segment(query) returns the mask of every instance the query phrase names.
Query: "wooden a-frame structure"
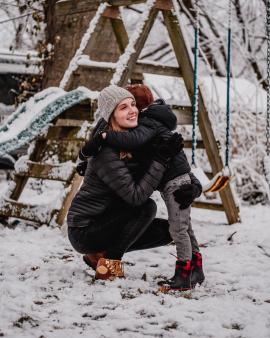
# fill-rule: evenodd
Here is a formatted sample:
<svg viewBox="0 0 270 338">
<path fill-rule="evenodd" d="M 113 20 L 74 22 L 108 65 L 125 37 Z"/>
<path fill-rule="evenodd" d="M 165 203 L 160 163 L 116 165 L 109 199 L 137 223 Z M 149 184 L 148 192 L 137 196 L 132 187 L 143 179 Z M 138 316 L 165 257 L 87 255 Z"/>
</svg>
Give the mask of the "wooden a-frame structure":
<svg viewBox="0 0 270 338">
<path fill-rule="evenodd" d="M 81 63 L 66 80 L 63 86 L 65 90 L 70 90 L 80 85 L 86 85 L 91 88 L 89 84 L 82 83 L 81 77 L 90 79 L 90 83 L 95 79 L 101 88 L 113 83 L 123 86 L 129 81 L 142 81 L 143 73 L 147 73 L 178 77 L 182 77 L 191 101 L 193 94 L 193 72 L 192 53 L 186 42 L 184 29 L 173 0 L 147 0 L 147 6 L 148 15 L 144 14 L 134 35 L 129 39 L 118 7 L 146 2 L 142 0 L 112 0 L 108 2 L 98 1 L 77 1 L 76 7 L 72 0 L 57 3 L 57 10 L 62 15 L 73 12 L 80 13 L 89 10 L 96 10 L 92 22 L 91 33 L 87 42 L 83 47 L 82 54 L 90 56 L 102 34 L 105 23 L 109 21 L 121 55 L 118 62 L 104 63 L 93 62 Z M 36 140 L 34 148 L 29 157 L 28 169 L 15 174 L 14 187 L 7 198 L 1 201 L 0 210 L 0 216 L 26 219 L 38 224 L 50 224 L 52 220 L 61 226 L 64 222 L 65 217 L 72 200 L 81 183 L 82 178 L 74 171 L 66 178 L 51 174 L 56 166 L 47 162 L 52 153 L 57 154 L 60 163 L 64 164 L 67 160 L 76 161 L 79 149 L 86 139 L 78 136 L 78 132 L 85 121 L 91 121 L 96 107 L 96 102 L 92 100 L 81 104 L 66 111 L 53 121 L 46 134 Z M 177 59 L 178 67 L 172 67 L 139 61 L 139 57 L 159 12 L 161 12 Z M 29 178 L 45 179 L 62 181 L 66 192 L 61 208 L 49 210 L 46 206 L 40 212 L 40 206 L 28 205 L 18 201 Z M 215 139 L 207 110 L 200 89 L 198 98 L 199 104 L 198 123 L 202 139 L 196 147 L 205 149 L 213 172 L 208 174 L 210 178 L 224 167 L 220 156 L 218 143 Z M 239 211 L 236 205 L 230 184 L 220 194 L 221 204 L 205 202 L 195 202 L 192 206 L 225 212 L 229 224 L 239 222 Z M 191 106 L 180 106 L 174 105 L 173 109 L 177 116 L 179 124 L 192 124 Z M 185 147 L 191 147 L 191 141 L 187 141 Z M 101 71 L 105 72 L 106 76 L 100 77 Z M 78 61 L 73 58 L 73 62 Z"/>
</svg>

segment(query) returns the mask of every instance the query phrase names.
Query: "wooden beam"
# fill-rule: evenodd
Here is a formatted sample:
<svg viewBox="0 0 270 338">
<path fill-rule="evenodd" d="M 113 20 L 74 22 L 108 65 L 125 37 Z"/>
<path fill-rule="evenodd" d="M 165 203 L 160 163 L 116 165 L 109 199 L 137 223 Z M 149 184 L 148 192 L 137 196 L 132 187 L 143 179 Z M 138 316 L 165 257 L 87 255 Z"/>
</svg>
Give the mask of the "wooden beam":
<svg viewBox="0 0 270 338">
<path fill-rule="evenodd" d="M 100 1 L 101 0 L 67 0 L 65 1 L 61 1 L 56 3 L 56 15 L 59 16 L 63 16 L 76 14 L 83 13 L 91 11 L 96 11 L 98 7 L 101 3 L 106 2 L 113 6 L 128 6 L 143 3 L 147 1 L 145 0 L 107 0 L 109 1 L 104 0 Z"/>
<path fill-rule="evenodd" d="M 142 61 L 139 60 L 136 64 L 134 71 L 137 72 L 153 74 L 166 76 L 179 77 L 181 76 L 181 73 L 179 67 L 168 66 L 166 65 L 155 63 L 146 62 Z"/>
<path fill-rule="evenodd" d="M 125 49 L 128 44 L 129 38 L 126 30 L 120 15 L 120 11 L 118 7 L 114 7 L 117 9 L 118 15 L 120 17 L 116 18 L 111 18 L 111 23 L 117 42 L 119 49 L 121 54 L 124 53 Z"/>
<path fill-rule="evenodd" d="M 85 120 L 68 119 L 64 119 L 60 118 L 56 121 L 56 123 L 55 125 L 59 127 L 81 127 L 85 122 L 89 122 Z"/>
<path fill-rule="evenodd" d="M 204 209 L 208 209 L 216 211 L 225 211 L 224 208 L 223 204 L 221 204 L 206 202 L 197 201 L 192 203 L 192 207 Z"/>
<path fill-rule="evenodd" d="M 49 224 L 49 223 L 53 216 L 58 210 L 52 210 L 46 209 L 46 206 L 40 205 L 31 205 L 19 202 L 12 200 L 3 200 L 0 209 L 0 214 L 4 216 L 18 218 L 28 220 L 34 222 L 38 224 Z"/>
<path fill-rule="evenodd" d="M 56 221 L 59 226 L 62 226 L 64 222 L 66 215 L 70 207 L 72 201 L 80 187 L 83 177 L 78 175 L 79 174 L 75 173 L 71 184 L 69 188 L 69 191 L 65 197 L 62 207 L 59 211 Z"/>
<path fill-rule="evenodd" d="M 172 11 L 163 11 L 163 16 L 165 24 L 168 30 L 169 34 L 182 75 L 191 101 L 193 97 L 193 65 L 190 53 L 185 42 L 185 38 L 178 22 L 178 18 L 174 15 Z M 198 106 L 199 104 L 198 122 L 201 134 L 204 141 L 206 151 L 214 174 L 215 174 L 223 169 L 223 164 L 220 156 L 218 147 L 214 135 L 211 124 L 201 92 L 199 88 L 198 95 Z M 235 223 L 239 221 L 239 215 L 230 186 L 229 186 L 223 191 L 220 194 L 229 224 Z"/>
<path fill-rule="evenodd" d="M 173 4 L 171 0 L 156 0 L 155 7 L 156 8 L 160 10 L 172 10 L 173 8 Z"/>
<path fill-rule="evenodd" d="M 67 126 L 60 126 L 54 125 L 56 126 L 50 126 L 46 135 L 47 136 L 42 136 L 42 138 L 46 138 L 48 140 L 57 140 L 61 141 L 66 140 L 77 140 L 75 141 L 85 140 L 85 137 L 82 135 L 77 136 L 81 129 L 81 127 Z M 88 129 L 91 130 L 91 128 Z"/>
<path fill-rule="evenodd" d="M 124 53 L 125 49 L 128 44 L 129 38 L 123 22 L 121 16 L 120 12 L 119 7 L 113 7 L 116 8 L 119 13 L 119 17 L 117 18 L 111 18 L 111 23 L 117 42 L 120 52 L 122 55 Z M 133 72 L 131 76 L 131 83 L 142 83 L 142 82 L 144 78 L 142 73 L 137 73 Z"/>
<path fill-rule="evenodd" d="M 173 111 L 177 118 L 177 124 L 180 125 L 191 125 L 192 123 L 192 107 L 190 106 L 181 106 L 173 104 L 171 104 L 171 107 Z"/>
<path fill-rule="evenodd" d="M 134 44 L 134 48 L 135 52 L 131 54 L 124 70 L 117 84 L 120 86 L 124 86 L 127 82 L 131 75 L 135 69 L 134 68 L 141 52 L 143 48 L 150 31 L 158 14 L 158 10 L 156 8 L 152 7 L 149 13 L 148 21 L 147 19 L 145 22 L 140 35 L 137 40 Z"/>
<path fill-rule="evenodd" d="M 145 73 L 159 75 L 168 76 L 179 77 L 180 75 L 180 69 L 177 67 L 167 66 L 160 64 L 155 64 L 145 63 L 141 61 L 138 61 L 133 69 L 133 73 Z M 103 69 L 104 71 L 113 73 L 115 70 L 115 68 L 113 64 L 111 66 L 107 63 L 101 63 L 96 62 L 90 65 L 85 64 L 85 65 L 80 64 L 77 70 L 78 74 L 86 69 L 95 70 L 99 70 Z M 80 70 L 81 67 L 84 70 Z"/>
<path fill-rule="evenodd" d="M 187 148 L 192 148 L 192 140 L 184 140 L 184 147 Z M 197 149 L 205 149 L 205 147 L 203 141 L 199 140 L 198 142 L 197 140 Z"/>
<path fill-rule="evenodd" d="M 108 0 L 107 2 L 112 5 L 115 6 L 127 6 L 139 4 L 144 3 L 147 1 L 145 0 Z"/>
<path fill-rule="evenodd" d="M 70 15 L 92 11 L 96 11 L 99 5 L 100 5 L 100 1 L 86 0 L 82 1 L 66 0 L 67 1 L 63 1 L 57 2 L 55 8 L 57 17 L 58 16 L 63 16 Z"/>
<path fill-rule="evenodd" d="M 70 181 L 72 177 L 74 172 L 74 168 L 72 168 L 68 167 L 69 171 L 67 170 L 67 166 L 63 165 L 53 165 L 49 164 L 37 163 L 30 162 L 27 166 L 28 168 L 24 171 L 22 170 L 16 173 L 17 176 L 24 176 L 41 179 L 55 180 L 57 181 L 68 182 Z"/>
</svg>

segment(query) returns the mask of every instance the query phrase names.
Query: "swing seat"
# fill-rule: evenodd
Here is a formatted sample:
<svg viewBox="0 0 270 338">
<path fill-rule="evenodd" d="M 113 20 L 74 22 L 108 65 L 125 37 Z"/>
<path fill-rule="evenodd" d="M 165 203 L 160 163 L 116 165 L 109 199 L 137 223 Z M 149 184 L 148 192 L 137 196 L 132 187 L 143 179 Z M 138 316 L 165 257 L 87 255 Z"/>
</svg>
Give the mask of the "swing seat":
<svg viewBox="0 0 270 338">
<path fill-rule="evenodd" d="M 218 173 L 218 174 L 222 174 L 216 178 L 216 176 L 209 182 L 210 186 L 208 187 L 203 187 L 203 191 L 204 193 L 215 192 L 219 192 L 226 188 L 230 180 L 230 176 L 223 176 L 222 173 Z"/>
<path fill-rule="evenodd" d="M 231 178 L 231 176 L 226 174 L 225 176 L 224 171 L 222 171 L 218 172 L 210 181 L 204 172 L 201 168 L 197 167 L 198 168 L 192 168 L 192 170 L 191 170 L 193 173 L 201 183 L 202 185 L 202 189 L 203 193 L 215 192 L 219 192 L 225 189 L 229 182 Z"/>
</svg>

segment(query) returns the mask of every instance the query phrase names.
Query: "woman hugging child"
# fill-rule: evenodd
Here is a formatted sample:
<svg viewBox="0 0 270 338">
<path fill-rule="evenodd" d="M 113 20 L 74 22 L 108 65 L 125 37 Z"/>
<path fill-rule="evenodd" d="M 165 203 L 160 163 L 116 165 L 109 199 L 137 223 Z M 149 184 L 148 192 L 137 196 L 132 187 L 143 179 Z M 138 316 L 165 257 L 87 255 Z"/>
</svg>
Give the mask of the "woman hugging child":
<svg viewBox="0 0 270 338">
<path fill-rule="evenodd" d="M 160 285 L 167 290 L 178 290 L 183 291 L 188 290 L 203 282 L 205 278 L 202 267 L 202 258 L 199 248 L 198 243 L 192 228 L 190 215 L 191 209 L 191 205 L 195 198 L 199 197 L 202 191 L 202 186 L 192 172 L 186 156 L 183 149 L 176 155 L 169 162 L 161 183 L 158 189 L 166 205 L 168 213 L 169 229 L 172 238 L 176 246 L 177 258 L 175 268 L 175 273 L 173 277 L 159 282 Z M 154 101 L 151 90 L 146 85 L 137 84 L 124 87 L 134 95 L 139 113 L 139 122 L 137 127 L 128 131 L 123 132 L 111 131 L 105 129 L 106 125 L 105 121 L 99 121 L 98 126 L 100 132 L 81 149 L 79 156 L 81 160 L 86 160 L 88 157 L 96 155 L 103 144 L 119 149 L 125 149 L 125 151 L 132 151 L 133 155 L 139 163 L 143 163 L 144 168 L 150 165 L 153 152 L 155 145 L 155 141 L 160 142 L 169 138 L 177 125 L 177 120 L 169 105 L 168 105 L 161 99 Z"/>
</svg>

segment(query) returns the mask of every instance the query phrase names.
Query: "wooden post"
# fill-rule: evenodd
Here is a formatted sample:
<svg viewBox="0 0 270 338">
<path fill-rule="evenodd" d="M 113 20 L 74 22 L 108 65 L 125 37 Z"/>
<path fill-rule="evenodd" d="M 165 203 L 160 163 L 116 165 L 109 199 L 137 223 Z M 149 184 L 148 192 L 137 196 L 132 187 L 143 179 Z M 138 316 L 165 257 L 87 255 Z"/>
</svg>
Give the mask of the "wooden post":
<svg viewBox="0 0 270 338">
<path fill-rule="evenodd" d="M 66 196 L 63 204 L 57 216 L 56 222 L 61 226 L 63 225 L 65 218 L 72 201 L 76 194 L 80 186 L 83 179 L 84 178 L 80 176 L 76 173 L 69 188 L 70 189 Z"/>
<path fill-rule="evenodd" d="M 193 64 L 184 39 L 183 33 L 178 22 L 178 18 L 170 11 L 164 11 L 163 12 L 164 21 L 169 33 L 173 46 L 180 70 L 182 75 L 191 101 L 192 103 L 193 93 Z M 213 132 L 206 107 L 204 103 L 200 88 L 198 94 L 198 106 L 199 104 L 198 123 L 207 154 L 214 174 L 215 174 L 223 169 L 223 164 L 220 156 L 218 147 Z M 235 223 L 239 221 L 239 213 L 229 184 L 226 189 L 219 194 L 221 198 L 229 224 Z"/>
</svg>

